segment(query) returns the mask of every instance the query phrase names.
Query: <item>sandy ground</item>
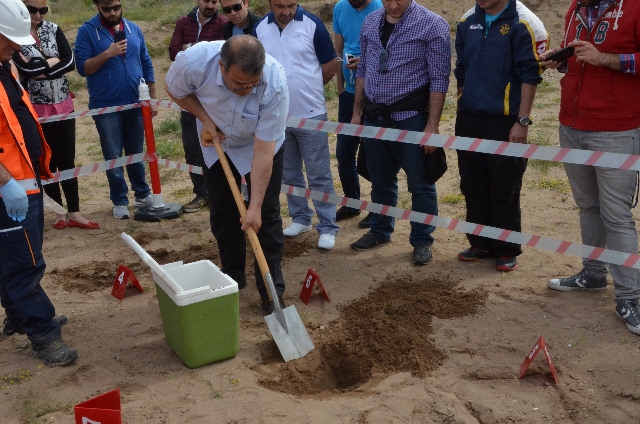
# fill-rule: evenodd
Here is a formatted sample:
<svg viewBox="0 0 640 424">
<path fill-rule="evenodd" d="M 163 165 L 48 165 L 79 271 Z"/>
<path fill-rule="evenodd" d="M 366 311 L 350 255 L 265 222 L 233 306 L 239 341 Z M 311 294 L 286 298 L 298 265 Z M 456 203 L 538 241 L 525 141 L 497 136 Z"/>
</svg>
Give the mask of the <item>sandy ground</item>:
<svg viewBox="0 0 640 424">
<path fill-rule="evenodd" d="M 518 269 L 511 273 L 496 272 L 490 259 L 471 264 L 459 262 L 455 254 L 469 245 L 463 234 L 437 228 L 433 260 L 428 266 L 416 267 L 410 263 L 409 222 L 398 220 L 391 244 L 366 252 L 354 252 L 348 246 L 365 232 L 357 228 L 358 218 L 342 222 L 335 249 L 327 252 L 316 250 L 317 234 L 313 231 L 287 241 L 283 270 L 287 286 L 285 301 L 296 306 L 317 348 L 305 358 L 284 364 L 262 317 L 258 294 L 251 283 L 240 295 L 240 351 L 235 358 L 195 369 L 186 368 L 165 341 L 155 289 L 149 270 L 118 237 L 123 230 L 138 240 L 160 263 L 208 259 L 219 265 L 217 247 L 209 230 L 207 210 L 156 224 L 113 219 L 104 173 L 81 178 L 81 207 L 85 216 L 100 223 L 101 230 L 52 229 L 54 214 L 47 210 L 44 254 L 49 265 L 42 282 L 58 311 L 71 320 L 63 330 L 64 339 L 80 353 L 75 364 L 62 368 L 48 368 L 29 356 L 29 341 L 21 335 L 0 341 L 0 415 L 2 423 L 74 423 L 72 406 L 97 395 L 120 387 L 124 423 L 490 423 L 521 422 L 634 423 L 640 415 L 640 339 L 628 332 L 614 314 L 612 289 L 595 294 L 558 293 L 545 286 L 549 277 L 570 275 L 580 270 L 580 259 L 525 247 Z M 576 209 L 566 187 L 563 167 L 529 164 L 522 195 L 523 231 L 565 240 L 580 241 Z M 550 85 L 537 97 L 532 138 L 557 140 L 556 126 L 558 77 L 549 73 Z M 449 171 L 437 184 L 441 215 L 464 220 L 464 201 L 460 202 L 455 152 L 448 151 Z M 523 380 L 516 379 L 520 364 L 539 336 L 544 335 L 559 372 L 560 384 L 555 385 L 540 354 Z M 99 160 L 99 146 L 92 120 L 78 121 L 78 164 L 88 164 Z M 165 201 L 182 203 L 190 200 L 188 175 L 179 171 L 161 169 Z M 129 288 L 122 302 L 109 294 L 119 263 L 133 269 L 146 293 Z M 332 300 L 326 303 L 316 292 L 308 306 L 297 299 L 308 268 L 318 272 Z M 547 10 L 539 0 L 540 14 L 558 23 L 566 5 Z M 440 131 L 451 133 L 455 112 L 446 111 Z M 401 177 L 400 205 L 410 208 L 405 179 Z M 78 92 L 77 110 L 86 109 L 86 92 Z M 157 43 L 167 35 L 149 28 L 151 42 Z M 453 6 L 445 12 L 457 17 L 469 6 Z M 163 75 L 169 63 L 164 59 L 155 60 L 158 73 Z M 341 194 L 335 161 L 333 168 L 337 191 Z M 156 123 L 173 113 L 162 111 Z M 335 117 L 335 100 L 329 113 Z"/>
</svg>

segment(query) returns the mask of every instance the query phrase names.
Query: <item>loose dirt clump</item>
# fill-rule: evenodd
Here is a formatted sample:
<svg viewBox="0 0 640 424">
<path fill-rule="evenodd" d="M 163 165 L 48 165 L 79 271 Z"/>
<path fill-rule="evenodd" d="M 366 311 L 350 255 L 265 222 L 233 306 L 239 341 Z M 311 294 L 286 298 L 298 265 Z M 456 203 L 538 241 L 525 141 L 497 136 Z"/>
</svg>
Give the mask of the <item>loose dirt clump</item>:
<svg viewBox="0 0 640 424">
<path fill-rule="evenodd" d="M 185 264 L 202 260 L 209 260 L 213 262 L 219 262 L 219 255 L 217 246 L 214 241 L 207 243 L 192 243 L 187 245 L 185 249 L 180 251 L 170 250 L 163 248 L 148 251 L 149 255 L 153 257 L 159 264 L 165 264 L 179 261 L 183 261 Z"/>
<path fill-rule="evenodd" d="M 307 235 L 306 237 L 285 237 L 285 242 L 283 254 L 283 259 L 292 259 L 301 256 L 306 253 L 310 249 L 314 248 L 315 244 L 313 238 Z"/>
<path fill-rule="evenodd" d="M 82 293 L 86 293 L 103 289 L 113 285 L 119 265 L 125 263 L 122 261 L 94 261 L 79 266 L 62 269 L 57 268 L 52 270 L 50 273 L 61 285 L 67 292 L 76 291 Z M 139 264 L 127 265 L 136 275 L 145 269 Z"/>
<path fill-rule="evenodd" d="M 411 277 L 400 277 L 384 283 L 365 297 L 342 307 L 340 318 L 329 324 L 327 330 L 313 329 L 311 335 L 317 348 L 304 358 L 284 364 L 273 341 L 267 343 L 261 347 L 262 364 L 252 368 L 261 375 L 260 384 L 273 390 L 298 395 L 312 395 L 327 391 L 338 393 L 354 390 L 376 376 L 380 377 L 399 372 L 410 372 L 417 377 L 424 377 L 437 368 L 447 356 L 432 342 L 432 317 L 447 319 L 475 314 L 487 298 L 487 293 L 480 289 L 465 291 L 446 281 L 416 281 Z"/>
<path fill-rule="evenodd" d="M 147 232 L 137 232 L 132 236 L 139 245 L 144 246 L 149 244 L 155 240 L 164 240 L 169 239 L 169 235 L 165 233 Z"/>
</svg>

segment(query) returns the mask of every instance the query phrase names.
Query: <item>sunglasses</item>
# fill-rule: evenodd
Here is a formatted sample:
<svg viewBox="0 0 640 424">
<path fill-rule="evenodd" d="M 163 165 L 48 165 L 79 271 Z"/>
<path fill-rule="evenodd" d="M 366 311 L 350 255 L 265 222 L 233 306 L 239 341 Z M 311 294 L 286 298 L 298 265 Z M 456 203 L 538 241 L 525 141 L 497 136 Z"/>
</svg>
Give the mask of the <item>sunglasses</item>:
<svg viewBox="0 0 640 424">
<path fill-rule="evenodd" d="M 31 15 L 35 15 L 36 13 L 40 13 L 40 15 L 46 15 L 48 12 L 49 8 L 47 7 L 37 8 L 33 6 L 27 5 L 26 7 L 28 11 Z"/>
<path fill-rule="evenodd" d="M 384 49 L 380 52 L 379 63 L 379 72 L 381 73 L 385 73 L 388 71 L 388 67 L 387 63 L 389 54 L 388 50 Z"/>
<path fill-rule="evenodd" d="M 238 3 L 231 6 L 226 7 L 222 7 L 222 11 L 226 14 L 232 13 L 231 12 L 232 10 L 236 12 L 240 11 L 243 7 L 243 3 Z"/>
<path fill-rule="evenodd" d="M 117 12 L 121 10 L 122 6 L 120 5 L 114 5 L 116 6 L 105 7 L 99 6 L 103 13 L 109 13 L 112 11 Z"/>
</svg>

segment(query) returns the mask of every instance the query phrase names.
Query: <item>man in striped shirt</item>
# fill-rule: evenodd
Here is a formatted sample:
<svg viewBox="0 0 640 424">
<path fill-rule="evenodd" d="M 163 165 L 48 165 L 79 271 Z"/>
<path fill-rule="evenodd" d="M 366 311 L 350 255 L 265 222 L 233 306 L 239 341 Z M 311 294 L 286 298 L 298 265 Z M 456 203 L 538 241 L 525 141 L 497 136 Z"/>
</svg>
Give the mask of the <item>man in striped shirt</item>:
<svg viewBox="0 0 640 424">
<path fill-rule="evenodd" d="M 361 55 L 356 77 L 354 108 L 351 124 L 362 124 L 364 110 L 364 124 L 381 127 L 394 127 L 398 129 L 439 133 L 439 123 L 449 83 L 451 55 L 449 26 L 443 18 L 411 0 L 382 0 L 383 8 L 373 12 L 365 18 L 360 36 Z M 427 183 L 424 156 L 435 151 L 434 147 L 423 147 L 406 143 L 398 143 L 366 138 L 365 145 L 368 168 L 372 184 L 372 202 L 396 207 L 398 197 L 397 176 L 401 168 L 406 172 L 409 191 L 412 195 L 412 210 L 437 215 L 437 197 L 435 185 Z M 366 250 L 389 242 L 394 229 L 394 218 L 375 214 L 370 221 L 370 231 L 350 246 L 356 250 Z M 426 265 L 432 258 L 433 226 L 411 222 L 410 244 L 414 247 L 412 262 L 417 265 Z"/>
</svg>

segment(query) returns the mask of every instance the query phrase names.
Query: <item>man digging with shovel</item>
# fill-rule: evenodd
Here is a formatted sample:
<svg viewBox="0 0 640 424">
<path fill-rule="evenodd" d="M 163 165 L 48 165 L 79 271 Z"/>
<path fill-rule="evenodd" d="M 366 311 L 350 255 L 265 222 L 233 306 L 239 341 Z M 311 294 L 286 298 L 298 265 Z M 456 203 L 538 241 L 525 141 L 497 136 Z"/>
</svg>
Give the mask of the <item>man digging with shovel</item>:
<svg viewBox="0 0 640 424">
<path fill-rule="evenodd" d="M 283 148 L 289 100 L 287 82 L 283 67 L 264 51 L 262 44 L 254 37 L 242 35 L 230 38 L 227 42 L 218 41 L 197 44 L 177 55 L 166 76 L 168 95 L 181 107 L 196 116 L 205 165 L 203 170 L 209 194 L 211 230 L 217 241 L 222 265 L 221 270 L 236 281 L 240 289 L 246 286 L 245 264 L 246 260 L 246 244 L 244 231 L 251 227 L 256 232 L 272 277 L 280 306 L 285 307 L 282 297 L 285 287 L 281 266 L 284 243 L 279 197 L 283 168 Z M 242 221 L 215 147 L 217 141 L 222 144 L 237 186 L 244 174 L 249 188 L 249 206 Z M 263 275 L 256 260 L 255 266 L 256 284 L 262 300 L 262 308 L 269 314 L 273 313 L 274 306 L 268 294 Z"/>
</svg>

